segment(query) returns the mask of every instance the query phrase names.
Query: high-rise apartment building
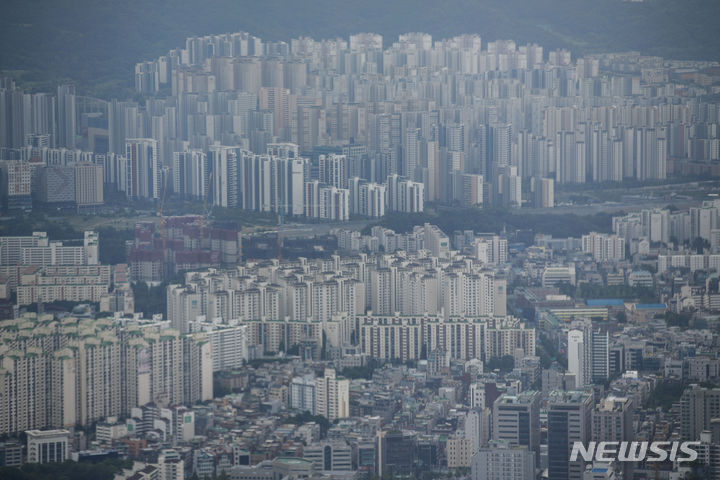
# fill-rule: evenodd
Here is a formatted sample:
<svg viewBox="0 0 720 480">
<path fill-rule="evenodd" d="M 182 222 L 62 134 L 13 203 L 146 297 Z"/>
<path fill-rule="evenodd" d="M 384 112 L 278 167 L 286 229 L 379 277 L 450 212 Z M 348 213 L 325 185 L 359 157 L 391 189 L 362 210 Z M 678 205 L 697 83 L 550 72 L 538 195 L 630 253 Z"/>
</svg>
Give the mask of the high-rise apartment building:
<svg viewBox="0 0 720 480">
<path fill-rule="evenodd" d="M 293 378 L 290 385 L 290 407 L 299 410 L 303 412 L 307 411 L 314 415 L 316 412 L 316 381 L 313 375 L 305 375 L 303 376 Z"/>
<path fill-rule="evenodd" d="M 153 139 L 141 138 L 129 139 L 126 142 L 125 157 L 121 159 L 121 173 L 118 188 L 130 198 L 158 199 L 162 194 L 163 185 L 158 156 L 158 142 Z"/>
<path fill-rule="evenodd" d="M 52 333 L 56 341 L 38 341 L 49 336 L 43 322 L 48 320 L 28 315 L 5 324 L 2 334 L 8 338 L 14 338 L 17 348 L 0 353 L 0 393 L 6 401 L 0 403 L 0 433 L 13 433 L 30 429 L 72 427 L 76 425 L 88 425 L 110 416 L 128 415 L 132 408 L 152 402 L 159 405 L 188 404 L 212 398 L 212 346 L 204 332 L 183 337 L 174 329 L 159 330 L 155 327 L 116 330 L 110 321 L 68 318 L 65 331 Z M 72 332 L 80 329 L 86 334 L 80 338 Z"/>
<path fill-rule="evenodd" d="M 681 433 L 683 440 L 692 441 L 699 439 L 701 433 L 705 430 L 709 430 L 712 418 L 720 418 L 720 388 L 707 388 L 696 385 L 690 385 L 685 390 L 682 395 L 680 402 L 681 412 Z"/>
<path fill-rule="evenodd" d="M 345 418 L 349 416 L 349 380 L 337 376 L 334 369 L 326 368 L 323 377 L 316 378 L 316 414 L 325 416 L 331 422 L 337 419 Z"/>
</svg>

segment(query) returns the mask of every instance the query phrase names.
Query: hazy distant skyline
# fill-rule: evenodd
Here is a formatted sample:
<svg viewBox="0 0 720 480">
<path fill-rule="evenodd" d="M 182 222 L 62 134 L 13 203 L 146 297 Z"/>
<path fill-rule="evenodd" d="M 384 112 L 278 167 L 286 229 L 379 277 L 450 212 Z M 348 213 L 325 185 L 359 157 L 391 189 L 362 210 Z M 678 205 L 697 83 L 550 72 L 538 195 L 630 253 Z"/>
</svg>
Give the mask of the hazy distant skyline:
<svg viewBox="0 0 720 480">
<path fill-rule="evenodd" d="M 615 0 L 596 2 L 568 0 L 507 0 L 424 2 L 402 0 L 391 2 L 371 0 L 365 2 L 316 0 L 299 5 L 285 0 L 271 0 L 260 3 L 226 0 L 159 2 L 120 2 L 83 0 L 68 2 L 6 0 L 0 10 L 0 69 L 29 84 L 41 83 L 60 78 L 78 83 L 81 89 L 92 88 L 92 93 L 111 97 L 114 86 L 131 86 L 133 63 L 154 58 L 179 45 L 189 36 L 244 31 L 268 40 L 283 41 L 302 35 L 319 39 L 368 32 L 380 33 L 389 42 L 400 33 L 422 31 L 439 38 L 465 33 L 478 33 L 486 40 L 511 39 L 519 43 L 536 42 L 549 49 L 566 48 L 575 54 L 630 50 L 669 58 L 714 60 L 720 57 L 720 36 L 711 21 L 720 15 L 720 3 L 711 0 L 626 2 Z"/>
</svg>

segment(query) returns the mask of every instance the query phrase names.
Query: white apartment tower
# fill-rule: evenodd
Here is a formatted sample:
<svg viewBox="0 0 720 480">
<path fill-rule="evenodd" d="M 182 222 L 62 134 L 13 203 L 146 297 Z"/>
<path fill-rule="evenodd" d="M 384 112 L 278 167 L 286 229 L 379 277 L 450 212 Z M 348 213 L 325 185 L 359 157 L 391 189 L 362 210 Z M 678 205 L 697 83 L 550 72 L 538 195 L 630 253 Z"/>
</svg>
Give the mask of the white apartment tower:
<svg viewBox="0 0 720 480">
<path fill-rule="evenodd" d="M 334 369 L 326 368 L 323 377 L 316 379 L 316 414 L 325 416 L 331 422 L 337 419 L 345 418 L 349 416 L 349 380 L 337 377 Z"/>
</svg>

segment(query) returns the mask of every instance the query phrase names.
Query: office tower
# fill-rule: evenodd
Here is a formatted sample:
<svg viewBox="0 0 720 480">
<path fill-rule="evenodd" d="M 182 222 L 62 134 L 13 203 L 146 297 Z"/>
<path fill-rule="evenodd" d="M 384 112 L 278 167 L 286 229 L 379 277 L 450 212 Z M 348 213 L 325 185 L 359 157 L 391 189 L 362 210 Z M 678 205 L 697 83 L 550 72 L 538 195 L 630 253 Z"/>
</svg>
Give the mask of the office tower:
<svg viewBox="0 0 720 480">
<path fill-rule="evenodd" d="M 561 480 L 582 480 L 585 469 L 585 464 L 581 456 L 574 462 L 569 461 L 572 448 L 574 442 L 583 442 L 586 446 L 591 437 L 591 421 L 593 405 L 591 394 L 579 391 L 554 391 L 550 393 L 548 407 L 548 444 L 549 478 Z"/>
<path fill-rule="evenodd" d="M 80 163 L 75 165 L 75 201 L 78 206 L 83 206 L 100 205 L 104 203 L 104 198 L 103 167 L 99 165 L 87 163 Z"/>
<path fill-rule="evenodd" d="M 58 139 L 58 144 L 60 147 L 75 148 L 75 142 L 77 130 L 76 120 L 77 118 L 77 101 L 74 85 L 59 85 L 57 89 Z"/>
<path fill-rule="evenodd" d="M 387 432 L 379 430 L 377 439 L 378 443 L 377 450 L 378 454 L 377 463 L 377 472 L 380 477 L 387 475 L 391 477 L 395 475 L 412 475 L 416 464 L 417 440 L 416 432 L 393 431 Z"/>
<path fill-rule="evenodd" d="M 539 461 L 540 444 L 539 411 L 540 394 L 536 391 L 525 391 L 515 395 L 503 394 L 495 401 L 493 409 L 493 427 L 492 436 L 493 440 L 501 440 L 506 441 L 512 446 L 526 446 L 530 452 L 534 452 L 535 458 Z"/>
<path fill-rule="evenodd" d="M 578 388 L 598 382 L 604 382 L 609 376 L 609 333 L 594 329 L 591 320 L 574 321 L 568 333 L 568 371 L 576 377 L 576 384 Z"/>
<path fill-rule="evenodd" d="M 303 412 L 307 411 L 314 415 L 316 414 L 316 382 L 314 376 L 310 374 L 300 377 L 296 377 L 292 379 L 290 386 L 290 407 Z"/>
<path fill-rule="evenodd" d="M 568 333 L 568 371 L 575 376 L 575 384 L 579 386 L 583 386 L 587 384 L 589 379 L 589 366 L 586 360 L 588 357 L 585 352 L 589 347 L 586 342 L 584 332 L 580 330 L 570 330 Z"/>
<path fill-rule="evenodd" d="M 326 368 L 323 377 L 316 378 L 316 414 L 325 416 L 331 422 L 337 419 L 349 417 L 349 379 L 338 378 L 334 369 Z"/>
<path fill-rule="evenodd" d="M 27 462 L 43 464 L 46 463 L 61 463 L 65 461 L 69 458 L 70 450 L 70 442 L 71 434 L 69 430 L 30 430 L 25 432 L 27 439 Z"/>
<path fill-rule="evenodd" d="M 720 410 L 720 388 L 707 388 L 696 385 L 690 385 L 685 390 L 682 395 L 680 402 L 681 412 L 681 435 L 683 440 L 690 441 L 694 441 L 699 439 L 702 432 L 710 429 L 712 419 L 718 418 Z"/>
<path fill-rule="evenodd" d="M 162 194 L 163 187 L 158 157 L 158 145 L 155 139 L 127 139 L 124 162 L 124 166 L 119 186 L 120 190 L 125 192 L 128 197 L 133 198 L 158 199 Z"/>
<path fill-rule="evenodd" d="M 536 462 L 535 453 L 524 446 L 516 446 L 506 441 L 491 441 L 487 447 L 480 448 L 478 452 L 473 456 L 471 471 L 471 480 L 533 480 L 535 476 L 535 466 Z"/>
</svg>

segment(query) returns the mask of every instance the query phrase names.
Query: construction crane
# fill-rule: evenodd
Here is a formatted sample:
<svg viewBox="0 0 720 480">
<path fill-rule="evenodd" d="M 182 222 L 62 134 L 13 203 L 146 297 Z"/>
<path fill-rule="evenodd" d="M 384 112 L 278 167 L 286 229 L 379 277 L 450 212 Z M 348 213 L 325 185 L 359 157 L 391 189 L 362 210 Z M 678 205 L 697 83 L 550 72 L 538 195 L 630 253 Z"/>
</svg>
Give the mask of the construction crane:
<svg viewBox="0 0 720 480">
<path fill-rule="evenodd" d="M 282 259 L 282 249 L 284 244 L 283 241 L 284 240 L 283 235 L 284 231 L 285 215 L 286 209 L 292 205 L 287 204 L 278 205 L 278 216 L 277 251 L 277 258 L 280 262 Z"/>
<path fill-rule="evenodd" d="M 277 246 L 277 257 L 278 261 L 282 261 L 283 234 L 284 218 L 284 206 L 280 206 L 278 213 L 278 223 Z"/>
<path fill-rule="evenodd" d="M 278 213 L 277 248 L 277 258 L 280 262 L 282 259 L 282 249 L 284 245 L 284 228 L 286 211 L 293 205 L 287 204 L 278 205 Z M 313 206 L 318 204 L 312 204 Z"/>
<path fill-rule="evenodd" d="M 164 215 L 164 205 L 166 197 L 167 191 L 167 186 L 169 175 L 167 171 L 164 174 L 163 185 L 163 189 L 161 195 L 160 201 L 157 212 L 157 216 L 160 217 L 160 227 L 159 229 L 162 243 L 163 265 L 163 271 L 164 277 L 167 272 L 165 272 L 165 268 L 167 264 L 166 241 L 166 218 Z"/>
<path fill-rule="evenodd" d="M 209 194 L 210 188 L 209 188 L 213 178 L 214 172 L 210 172 L 210 174 L 208 178 L 208 186 L 205 193 L 204 197 L 203 210 L 203 218 L 204 218 L 206 222 L 208 218 L 212 209 L 212 203 L 210 210 L 208 210 L 207 205 Z"/>
<path fill-rule="evenodd" d="M 205 232 L 206 227 L 208 223 L 210 214 L 212 210 L 212 203 L 208 210 L 208 199 L 210 190 L 210 186 L 213 178 L 214 172 L 210 172 L 204 197 L 202 214 L 201 219 L 201 237 L 200 235 L 201 249 L 204 238 Z"/>
</svg>

